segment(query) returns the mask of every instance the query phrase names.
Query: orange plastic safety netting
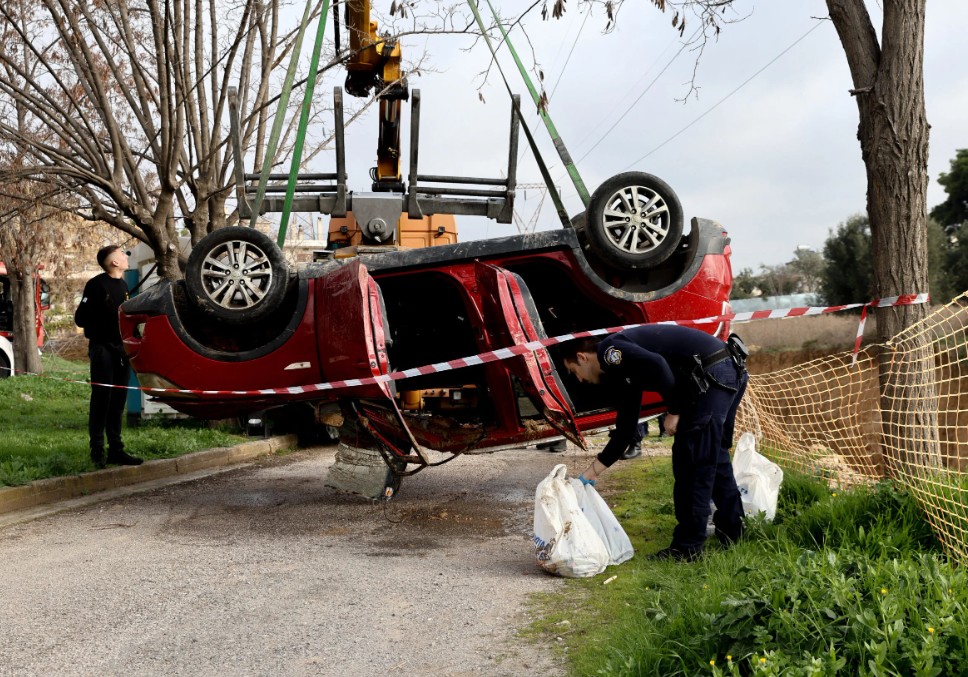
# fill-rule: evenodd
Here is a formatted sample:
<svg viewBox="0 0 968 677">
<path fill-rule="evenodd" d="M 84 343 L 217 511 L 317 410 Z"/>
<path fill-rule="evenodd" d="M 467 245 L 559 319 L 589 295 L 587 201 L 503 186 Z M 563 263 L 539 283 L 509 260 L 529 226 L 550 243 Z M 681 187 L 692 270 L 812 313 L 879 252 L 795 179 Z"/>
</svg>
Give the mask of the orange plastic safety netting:
<svg viewBox="0 0 968 677">
<path fill-rule="evenodd" d="M 845 486 L 891 478 L 914 494 L 949 553 L 962 562 L 968 561 L 968 352 L 968 292 L 902 332 L 886 344 L 871 346 L 859 352 L 855 365 L 850 352 L 823 357 L 807 363 L 752 377 L 737 419 L 737 432 L 756 432 L 761 453 L 787 468 L 825 478 L 834 485 Z"/>
</svg>

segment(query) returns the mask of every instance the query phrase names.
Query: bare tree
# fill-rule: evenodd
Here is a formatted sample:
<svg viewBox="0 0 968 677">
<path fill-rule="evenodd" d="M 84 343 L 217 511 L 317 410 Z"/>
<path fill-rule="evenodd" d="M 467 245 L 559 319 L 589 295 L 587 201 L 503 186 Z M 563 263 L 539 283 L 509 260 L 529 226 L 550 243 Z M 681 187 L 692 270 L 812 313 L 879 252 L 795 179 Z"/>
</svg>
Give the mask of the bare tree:
<svg viewBox="0 0 968 677">
<path fill-rule="evenodd" d="M 62 0 L 12 0 L 0 4 L 0 64 L 15 75 L 0 75 L 0 99 L 24 107 L 31 126 L 49 129 L 54 138 L 44 143 L 22 138 L 22 131 L 0 119 L 0 140 L 27 147 L 27 170 L 42 170 L 44 180 L 67 188 L 79 197 L 78 212 L 88 219 L 102 221 L 150 245 L 158 257 L 160 275 L 179 278 L 177 236 L 184 227 L 195 242 L 215 228 L 234 223 L 232 159 L 226 132 L 229 87 L 239 87 L 242 146 L 260 168 L 282 78 L 296 41 L 294 22 L 286 0 L 103 0 L 91 3 Z M 392 30 L 401 33 L 467 33 L 469 24 L 453 7 L 440 1 L 431 3 L 395 2 L 390 6 Z M 313 125 L 302 160 L 304 165 L 325 148 L 324 125 Z M 273 165 L 287 161 L 298 116 L 290 114 Z M 319 75 L 337 66 L 344 56 L 327 47 L 329 61 Z M 312 109 L 314 122 L 329 108 L 323 95 Z M 322 2 L 316 2 L 310 19 L 318 19 Z M 25 58 L 37 68 L 24 69 Z"/>
<path fill-rule="evenodd" d="M 271 113 L 272 89 L 294 42 L 292 33 L 284 32 L 280 1 L 240 0 L 235 3 L 187 0 L 79 3 L 66 0 L 14 0 L 0 4 L 0 30 L 6 38 L 0 46 L 0 98 L 23 113 L 22 126 L 0 119 L 0 138 L 21 149 L 26 159 L 23 171 L 78 196 L 77 212 L 89 219 L 102 221 L 152 246 L 158 257 L 160 271 L 168 277 L 179 278 L 177 235 L 185 227 L 195 240 L 237 218 L 228 205 L 232 187 L 231 160 L 224 130 L 229 86 L 240 88 L 243 143 L 253 147 L 258 163 Z M 24 132 L 24 127 L 46 130 L 42 138 Z M 307 159 L 320 149 L 318 144 L 307 153 Z"/>
<path fill-rule="evenodd" d="M 867 208 L 870 219 L 875 294 L 881 298 L 928 290 L 927 160 L 929 127 L 926 119 L 923 76 L 925 12 L 926 0 L 879 0 L 883 15 L 879 36 L 864 0 L 826 0 L 830 20 L 836 29 L 848 63 L 854 85 L 848 94 L 856 98 L 859 115 L 858 137 L 868 178 Z M 905 455 L 896 461 L 937 459 L 937 423 L 932 407 L 936 400 L 933 373 L 933 360 L 927 338 L 911 331 L 906 347 L 909 362 L 899 369 L 887 352 L 880 362 L 881 398 L 884 436 L 896 448 L 905 448 Z M 690 38 L 701 46 L 718 33 L 734 0 L 651 0 L 656 9 L 674 12 L 673 26 L 684 35 L 686 21 L 699 24 L 700 31 Z M 876 309 L 878 339 L 885 343 L 927 316 L 928 308 L 925 304 Z M 614 25 L 624 0 L 584 0 L 589 5 L 604 6 L 610 26 Z M 565 8 L 564 0 L 544 0 L 556 17 Z"/>
<path fill-rule="evenodd" d="M 32 126 L 27 107 L 17 100 L 0 100 L 0 112 L 7 128 L 17 130 L 15 143 L 0 145 L 0 258 L 4 262 L 10 284 L 14 357 L 17 372 L 39 373 L 42 369 L 37 344 L 36 287 L 40 265 L 49 259 L 56 239 L 52 218 L 55 212 L 49 206 L 63 203 L 64 197 L 61 191 L 29 176 L 27 148 L 30 143 L 50 143 L 50 136 L 43 127 Z M 29 14 L 19 5 L 15 26 L 4 25 L 0 33 L 0 49 L 9 57 L 0 61 L 0 71 L 6 81 L 23 83 L 37 75 L 35 62 L 25 44 L 7 45 L 10 34 L 23 29 L 30 21 Z"/>
<path fill-rule="evenodd" d="M 56 211 L 49 207 L 52 197 L 43 193 L 47 186 L 28 180 L 0 183 L 0 258 L 6 266 L 13 306 L 14 359 L 17 372 L 42 373 L 42 366 L 37 344 L 37 320 L 35 304 L 39 266 L 45 261 L 56 240 Z M 8 164 L 13 160 L 0 154 L 0 162 Z"/>
</svg>

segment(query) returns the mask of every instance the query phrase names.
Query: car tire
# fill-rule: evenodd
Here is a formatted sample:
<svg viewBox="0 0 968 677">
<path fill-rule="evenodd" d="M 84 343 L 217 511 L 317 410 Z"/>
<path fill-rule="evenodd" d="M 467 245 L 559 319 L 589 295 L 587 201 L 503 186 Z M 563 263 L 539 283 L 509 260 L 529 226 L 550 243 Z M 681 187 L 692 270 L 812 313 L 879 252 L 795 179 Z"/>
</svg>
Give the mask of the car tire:
<svg viewBox="0 0 968 677">
<path fill-rule="evenodd" d="M 642 269 L 657 265 L 673 254 L 677 248 L 683 231 L 683 215 L 679 199 L 669 185 L 654 175 L 640 172 L 626 172 L 609 178 L 591 195 L 584 231 L 594 252 L 607 264 L 620 269 Z"/>
<path fill-rule="evenodd" d="M 193 247 L 188 259 L 185 282 L 191 297 L 201 310 L 227 323 L 242 324 L 253 322 L 263 318 L 277 308 L 284 298 L 288 284 L 289 270 L 281 251 L 269 237 L 253 228 L 234 226 L 216 229 Z"/>
<path fill-rule="evenodd" d="M 11 376 L 11 366 L 9 361 L 7 357 L 4 353 L 0 352 L 0 379 L 4 379 Z"/>
</svg>

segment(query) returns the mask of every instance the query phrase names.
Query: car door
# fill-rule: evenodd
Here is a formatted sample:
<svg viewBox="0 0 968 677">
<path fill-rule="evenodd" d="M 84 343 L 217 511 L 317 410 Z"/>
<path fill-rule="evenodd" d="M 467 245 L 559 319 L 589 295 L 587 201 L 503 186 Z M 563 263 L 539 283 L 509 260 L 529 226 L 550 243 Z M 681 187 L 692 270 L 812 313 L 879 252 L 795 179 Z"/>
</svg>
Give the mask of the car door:
<svg viewBox="0 0 968 677">
<path fill-rule="evenodd" d="M 379 286 L 358 258 L 317 277 L 316 296 L 318 345 L 323 376 L 329 383 L 333 397 L 345 398 L 358 413 L 361 425 L 395 461 L 395 471 L 403 472 L 409 462 L 424 467 L 432 464 L 414 436 L 395 400 L 396 386 L 394 381 L 381 380 L 363 385 L 360 380 L 383 377 L 389 373 L 388 342 L 390 334 L 387 326 L 385 303 Z M 389 464 L 391 457 L 385 456 Z"/>
<path fill-rule="evenodd" d="M 382 300 L 379 288 L 360 261 L 356 259 L 346 264 L 334 266 L 333 271 L 316 278 L 315 291 L 317 343 L 322 374 L 325 380 L 339 384 L 332 389 L 336 393 L 349 387 L 353 397 L 393 397 L 393 382 L 382 382 L 360 387 L 357 380 L 387 374 L 389 370 Z"/>
<path fill-rule="evenodd" d="M 474 267 L 481 304 L 480 310 L 485 323 L 485 343 L 492 350 L 523 344 L 546 337 L 532 297 L 525 283 L 518 275 L 498 266 L 478 262 Z M 509 373 L 516 378 L 527 395 L 547 422 L 569 439 L 584 448 L 585 442 L 576 424 L 572 404 L 559 378 L 553 361 L 545 347 L 501 361 Z"/>
</svg>

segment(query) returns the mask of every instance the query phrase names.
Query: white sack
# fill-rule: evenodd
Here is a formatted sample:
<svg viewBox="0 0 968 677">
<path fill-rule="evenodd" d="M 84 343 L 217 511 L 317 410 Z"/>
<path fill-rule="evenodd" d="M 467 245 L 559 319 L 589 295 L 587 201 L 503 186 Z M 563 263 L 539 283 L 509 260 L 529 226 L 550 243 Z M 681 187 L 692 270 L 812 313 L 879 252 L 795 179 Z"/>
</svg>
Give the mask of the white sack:
<svg viewBox="0 0 968 677">
<path fill-rule="evenodd" d="M 634 554 L 634 549 L 628 536 L 608 505 L 592 485 L 584 485 L 579 479 L 571 479 L 570 482 L 578 498 L 579 505 L 583 513 L 589 521 L 604 544 L 609 554 L 609 565 L 617 565 L 629 560 Z"/>
<path fill-rule="evenodd" d="M 742 435 L 736 447 L 732 463 L 735 477 L 741 496 L 745 514 L 750 515 L 765 512 L 767 521 L 772 521 L 775 516 L 779 491 L 783 478 L 783 472 L 780 467 L 756 451 L 754 434 L 746 432 Z"/>
<path fill-rule="evenodd" d="M 604 570 L 609 561 L 609 554 L 605 545 L 580 508 L 576 494 L 567 479 L 567 466 L 559 463 L 537 487 L 535 496 L 534 529 L 533 539 L 537 563 L 546 571 L 566 577 L 586 577 L 596 575 Z"/>
</svg>

